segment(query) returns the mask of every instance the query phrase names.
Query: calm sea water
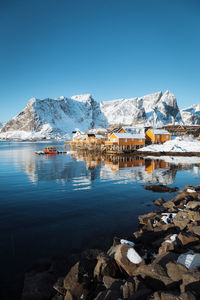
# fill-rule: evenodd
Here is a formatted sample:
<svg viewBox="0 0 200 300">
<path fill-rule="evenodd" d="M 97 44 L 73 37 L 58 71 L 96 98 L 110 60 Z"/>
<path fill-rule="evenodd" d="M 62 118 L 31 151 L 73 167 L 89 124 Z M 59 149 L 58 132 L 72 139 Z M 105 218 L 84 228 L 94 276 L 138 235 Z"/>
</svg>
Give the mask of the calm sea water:
<svg viewBox="0 0 200 300">
<path fill-rule="evenodd" d="M 132 234 L 137 229 L 138 215 L 146 213 L 154 209 L 152 200 L 161 196 L 168 200 L 174 194 L 159 194 L 144 190 L 144 184 L 156 184 L 161 183 L 182 188 L 187 184 L 198 185 L 199 181 L 200 162 L 199 158 L 164 158 L 164 160 L 142 159 L 133 159 L 127 162 L 127 158 L 119 160 L 114 158 L 89 157 L 81 154 L 64 154 L 48 156 L 36 155 L 35 151 L 41 150 L 49 144 L 41 143 L 14 143 L 0 142 L 0 260 L 1 272 L 0 283 L 5 282 L 23 273 L 25 268 L 39 258 L 55 255 L 65 255 L 88 248 L 105 248 L 111 245 L 113 236 L 125 237 Z"/>
</svg>

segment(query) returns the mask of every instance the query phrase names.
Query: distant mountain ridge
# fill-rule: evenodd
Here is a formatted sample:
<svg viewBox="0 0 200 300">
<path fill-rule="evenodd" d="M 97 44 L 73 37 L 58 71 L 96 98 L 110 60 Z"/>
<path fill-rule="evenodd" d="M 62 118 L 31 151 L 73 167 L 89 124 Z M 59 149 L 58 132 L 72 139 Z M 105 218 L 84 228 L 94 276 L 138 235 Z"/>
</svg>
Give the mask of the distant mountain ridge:
<svg viewBox="0 0 200 300">
<path fill-rule="evenodd" d="M 38 138 L 62 138 L 60 137 L 69 138 L 73 130 L 77 128 L 83 131 L 93 128 L 106 128 L 110 125 L 136 125 L 138 124 L 148 126 L 160 127 L 164 125 L 173 124 L 200 125 L 200 104 L 194 105 L 180 111 L 179 109 L 176 98 L 169 90 L 164 93 L 159 92 L 138 98 L 120 99 L 108 101 L 103 101 L 99 103 L 92 98 L 91 94 L 78 95 L 67 98 L 63 96 L 55 99 L 48 98 L 43 100 L 33 98 L 29 100 L 25 108 L 16 116 L 3 125 L 0 134 L 0 138 L 19 138 L 23 139 Z"/>
</svg>

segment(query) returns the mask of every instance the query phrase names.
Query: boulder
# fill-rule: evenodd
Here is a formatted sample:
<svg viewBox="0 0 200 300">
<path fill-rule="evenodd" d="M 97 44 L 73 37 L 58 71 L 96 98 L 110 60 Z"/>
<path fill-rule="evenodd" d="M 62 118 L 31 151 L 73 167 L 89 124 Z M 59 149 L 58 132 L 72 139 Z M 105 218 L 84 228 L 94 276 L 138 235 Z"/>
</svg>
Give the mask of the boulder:
<svg viewBox="0 0 200 300">
<path fill-rule="evenodd" d="M 165 201 L 167 202 L 163 203 L 163 207 L 167 209 L 174 209 L 175 205 L 174 201 L 172 200 L 168 200 L 170 201 Z"/>
<path fill-rule="evenodd" d="M 97 256 L 97 263 L 94 269 L 94 279 L 95 277 L 98 281 L 102 281 L 103 276 L 110 276 L 115 278 L 119 278 L 121 275 L 121 273 L 118 266 L 113 258 L 107 254 L 103 253 Z"/>
<path fill-rule="evenodd" d="M 191 294 L 199 298 L 196 299 L 199 299 L 200 297 L 200 283 L 199 285 L 200 279 L 200 272 L 196 270 L 192 271 L 189 271 L 183 274 L 182 283 L 180 287 L 181 292 L 183 293 L 187 292 L 191 292 Z"/>
<path fill-rule="evenodd" d="M 192 224 L 188 224 L 187 227 L 187 229 L 188 231 L 197 235 L 200 236 L 200 225 L 197 225 L 193 223 Z"/>
<path fill-rule="evenodd" d="M 154 199 L 153 203 L 158 206 L 163 206 L 163 205 L 165 202 L 163 198 L 159 198 L 155 200 Z"/>
<path fill-rule="evenodd" d="M 64 287 L 68 292 L 68 294 L 66 294 L 66 297 L 73 297 L 73 299 L 79 299 L 82 295 L 82 299 L 85 299 L 88 294 L 96 288 L 96 282 L 94 281 L 93 274 L 95 266 L 97 262 L 98 261 L 94 258 L 88 259 L 84 258 L 79 261 L 73 266 L 65 277 L 64 280 Z"/>
<path fill-rule="evenodd" d="M 178 212 L 176 216 L 173 218 L 173 222 L 175 226 L 179 227 L 181 230 L 185 229 L 185 228 L 190 221 L 191 221 L 188 215 L 185 211 L 182 211 Z"/>
<path fill-rule="evenodd" d="M 189 201 L 186 206 L 186 209 L 194 209 L 200 206 L 200 201 Z"/>
<path fill-rule="evenodd" d="M 161 245 L 161 246 L 158 251 L 158 254 L 161 255 L 166 253 L 170 251 L 173 251 L 174 249 L 175 242 L 170 242 L 164 241 Z"/>
<path fill-rule="evenodd" d="M 105 285 L 106 289 L 115 289 L 119 290 L 122 285 L 124 284 L 123 281 L 123 280 L 113 278 L 109 276 L 104 276 L 103 279 L 104 287 Z"/>
<path fill-rule="evenodd" d="M 157 213 L 153 212 L 151 212 L 149 213 L 144 215 L 140 215 L 139 218 L 139 223 L 143 225 L 147 225 L 148 220 L 155 221 L 153 220 L 157 217 Z"/>
<path fill-rule="evenodd" d="M 64 280 L 64 288 L 67 290 L 73 290 L 74 286 L 76 286 L 77 283 L 86 283 L 93 279 L 93 275 L 94 269 L 96 265 L 97 261 L 96 259 L 82 259 L 79 261 L 73 266 L 65 277 Z"/>
<path fill-rule="evenodd" d="M 167 273 L 170 278 L 175 282 L 177 282 L 181 280 L 182 280 L 183 274 L 189 270 L 184 266 L 178 263 L 174 262 L 168 262 L 166 265 Z"/>
<path fill-rule="evenodd" d="M 179 241 L 180 241 L 182 246 L 185 246 L 189 244 L 196 243 L 199 241 L 199 238 L 191 234 L 187 233 L 181 233 L 183 232 L 179 233 L 178 237 L 177 237 Z"/>
<path fill-rule="evenodd" d="M 116 261 L 120 268 L 122 268 L 130 277 L 138 267 L 140 265 L 144 263 L 143 259 L 140 256 L 134 249 L 134 248 L 127 244 L 122 244 L 118 245 L 115 253 L 114 256 L 115 261 Z"/>
<path fill-rule="evenodd" d="M 137 275 L 143 278 L 145 285 L 155 291 L 164 289 L 166 287 L 175 285 L 176 287 L 176 283 L 168 276 L 167 271 L 166 264 L 169 262 L 175 262 L 177 259 L 178 255 L 175 254 L 171 252 L 161 255 L 157 255 L 153 262 L 151 264 L 147 265 L 142 265 L 135 271 L 135 275 Z"/>
</svg>

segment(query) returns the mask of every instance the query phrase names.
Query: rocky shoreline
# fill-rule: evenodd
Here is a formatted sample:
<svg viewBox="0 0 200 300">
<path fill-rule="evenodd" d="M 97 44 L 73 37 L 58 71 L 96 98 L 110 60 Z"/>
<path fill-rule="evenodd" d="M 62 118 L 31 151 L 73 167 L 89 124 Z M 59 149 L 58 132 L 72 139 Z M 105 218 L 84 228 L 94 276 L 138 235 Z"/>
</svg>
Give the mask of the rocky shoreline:
<svg viewBox="0 0 200 300">
<path fill-rule="evenodd" d="M 84 252 L 79 255 L 74 255 L 65 259 L 56 259 L 52 261 L 44 261 L 28 271 L 25 276 L 22 300 L 43 300 L 47 299 L 56 300 L 75 300 L 79 299 L 92 300 L 118 300 L 122 299 L 133 300 L 144 300 L 148 299 L 163 300 L 173 300 L 178 299 L 187 300 L 200 299 L 200 245 L 199 241 L 200 235 L 200 185 L 196 187 L 187 186 L 172 199 L 166 202 L 161 198 L 156 200 L 154 203 L 159 206 L 158 210 L 139 217 L 139 226 L 138 230 L 125 240 L 120 238 L 114 237 L 113 244 L 107 252 L 92 249 Z"/>
</svg>

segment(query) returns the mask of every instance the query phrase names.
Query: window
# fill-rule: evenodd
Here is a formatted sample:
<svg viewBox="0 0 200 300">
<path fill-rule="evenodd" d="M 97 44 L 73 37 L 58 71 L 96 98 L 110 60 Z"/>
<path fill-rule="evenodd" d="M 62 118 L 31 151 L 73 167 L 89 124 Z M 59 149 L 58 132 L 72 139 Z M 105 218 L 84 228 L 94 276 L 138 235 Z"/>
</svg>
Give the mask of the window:
<svg viewBox="0 0 200 300">
<path fill-rule="evenodd" d="M 124 139 L 124 142 L 127 142 L 127 139 Z"/>
<path fill-rule="evenodd" d="M 138 142 L 142 142 L 142 139 L 139 139 Z"/>
<path fill-rule="evenodd" d="M 161 138 L 160 137 L 160 135 L 157 135 L 157 139 Z"/>
</svg>

